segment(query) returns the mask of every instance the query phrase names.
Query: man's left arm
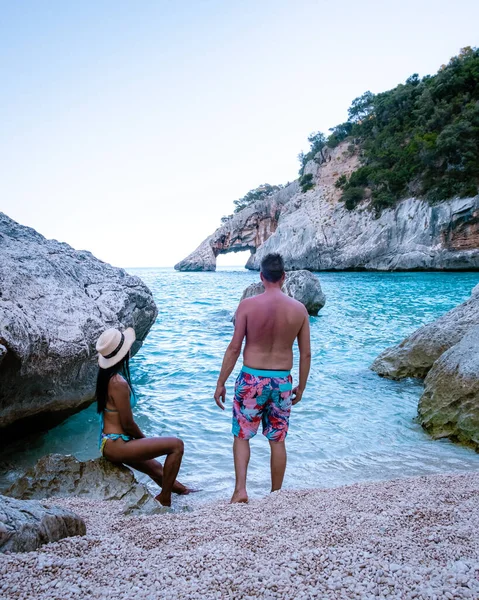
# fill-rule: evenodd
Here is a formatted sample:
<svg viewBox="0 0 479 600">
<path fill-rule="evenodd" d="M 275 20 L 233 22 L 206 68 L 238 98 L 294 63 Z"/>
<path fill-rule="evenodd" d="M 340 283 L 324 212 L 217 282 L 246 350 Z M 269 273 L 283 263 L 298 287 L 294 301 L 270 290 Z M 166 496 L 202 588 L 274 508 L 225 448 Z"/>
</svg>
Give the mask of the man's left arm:
<svg viewBox="0 0 479 600">
<path fill-rule="evenodd" d="M 246 334 L 246 309 L 245 311 L 244 301 L 239 304 L 235 318 L 235 328 L 233 337 L 225 353 L 214 396 L 216 404 L 224 411 L 224 403 L 226 395 L 226 389 L 225 385 L 227 380 L 234 368 L 241 351 L 243 340 Z"/>
</svg>

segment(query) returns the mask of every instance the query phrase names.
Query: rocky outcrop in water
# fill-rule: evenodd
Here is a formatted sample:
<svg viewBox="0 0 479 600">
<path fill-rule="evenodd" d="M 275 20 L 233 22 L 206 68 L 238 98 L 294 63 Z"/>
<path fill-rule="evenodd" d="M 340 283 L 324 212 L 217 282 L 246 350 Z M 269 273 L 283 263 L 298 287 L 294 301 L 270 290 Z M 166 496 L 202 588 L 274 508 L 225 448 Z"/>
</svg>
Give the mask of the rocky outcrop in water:
<svg viewBox="0 0 479 600">
<path fill-rule="evenodd" d="M 456 344 L 442 354 L 436 361 L 425 379 L 425 389 L 418 406 L 418 411 L 422 426 L 435 438 L 449 437 L 457 441 L 469 444 L 479 450 L 479 326 L 475 326 Z"/>
<path fill-rule="evenodd" d="M 470 298 L 435 321 L 420 328 L 398 345 L 387 349 L 375 360 L 371 368 L 380 375 L 394 379 L 409 377 L 425 378 L 425 388 L 419 402 L 418 411 L 421 424 L 435 438 L 447 437 L 472 446 L 479 450 L 479 284 L 473 290 Z"/>
<path fill-rule="evenodd" d="M 86 527 L 84 522 L 80 517 L 65 509 L 58 507 L 50 507 L 37 501 L 28 501 L 0 496 L 0 552 L 31 552 L 44 544 L 57 541 L 66 537 L 75 536 L 81 536 L 86 534 Z"/>
<path fill-rule="evenodd" d="M 153 497 L 145 486 L 137 481 L 132 471 L 125 466 L 114 464 L 107 460 L 102 458 L 83 462 L 70 455 L 51 454 L 40 459 L 33 468 L 21 477 L 6 491 L 6 495 L 25 500 L 58 497 L 72 497 L 89 498 L 99 500 L 121 500 L 125 505 L 124 514 L 153 514 L 161 511 L 162 507 Z"/>
<path fill-rule="evenodd" d="M 221 252 L 250 249 L 252 253 L 246 267 L 259 270 L 261 260 L 267 253 L 278 252 L 282 254 L 287 269 L 332 270 L 479 270 L 479 197 L 452 200 L 432 205 L 425 201 L 413 198 L 403 200 L 377 217 L 366 200 L 356 210 L 348 211 L 340 200 L 341 191 L 334 186 L 340 175 L 348 175 L 358 167 L 358 157 L 350 152 L 346 143 L 341 143 L 333 150 L 325 149 L 324 154 L 306 165 L 305 172 L 313 175 L 314 189 L 303 193 L 296 187 L 289 186 L 269 199 L 267 204 L 275 209 L 249 207 L 240 212 L 228 223 L 203 242 L 196 251 L 174 268 L 181 270 L 214 270 L 218 240 L 223 240 L 219 245 Z M 255 215 L 255 231 L 261 231 L 263 220 L 268 235 L 249 236 L 248 244 L 236 244 L 237 237 L 241 238 L 245 221 L 251 218 L 251 210 Z"/>
<path fill-rule="evenodd" d="M 232 216 L 224 225 L 219 228 L 210 236 L 193 252 L 183 260 L 176 264 L 174 268 L 181 271 L 214 271 L 216 267 L 216 257 L 223 253 L 249 250 L 254 253 L 275 231 L 282 208 L 299 189 L 298 183 L 294 182 L 265 200 L 258 201 Z"/>
<path fill-rule="evenodd" d="M 15 432 L 52 426 L 63 418 L 89 404 L 92 400 L 97 370 L 95 343 L 101 332 L 109 327 L 134 327 L 138 341 L 133 348 L 133 354 L 137 351 L 155 320 L 157 311 L 151 292 L 140 279 L 97 259 L 89 252 L 75 250 L 66 244 L 46 239 L 32 229 L 18 224 L 0 212 L 0 381 L 0 429 L 16 424 Z"/>
<path fill-rule="evenodd" d="M 479 325 L 479 284 L 473 290 L 470 298 L 435 321 L 420 328 L 396 346 L 387 349 L 378 356 L 370 368 L 380 375 L 393 379 L 401 379 L 407 377 L 425 378 L 435 361 L 447 350 L 459 342 L 475 325 Z"/>
<path fill-rule="evenodd" d="M 301 271 L 287 272 L 285 281 L 282 289 L 284 293 L 302 303 L 306 308 L 310 315 L 316 316 L 326 302 L 326 297 L 322 291 L 319 279 L 308 271 L 302 270 Z M 264 287 L 261 281 L 250 285 L 245 289 L 240 300 L 241 301 L 247 298 L 255 296 L 264 292 Z"/>
</svg>

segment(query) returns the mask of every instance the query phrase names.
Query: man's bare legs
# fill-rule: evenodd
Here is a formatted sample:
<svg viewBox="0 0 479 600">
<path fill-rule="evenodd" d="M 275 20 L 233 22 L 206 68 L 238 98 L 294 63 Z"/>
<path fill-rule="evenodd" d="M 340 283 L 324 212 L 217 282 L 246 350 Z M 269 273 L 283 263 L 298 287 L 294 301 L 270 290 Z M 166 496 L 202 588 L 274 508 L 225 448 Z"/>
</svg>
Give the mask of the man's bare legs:
<svg viewBox="0 0 479 600">
<path fill-rule="evenodd" d="M 246 482 L 247 470 L 250 457 L 250 449 L 249 440 L 241 439 L 235 436 L 234 438 L 233 449 L 235 471 L 236 483 L 234 492 L 230 502 L 233 503 L 248 503 L 248 497 L 246 489 Z"/>
<path fill-rule="evenodd" d="M 287 456 L 285 442 L 276 442 L 270 441 L 271 455 L 271 491 L 273 492 L 281 489 L 286 468 Z"/>
</svg>

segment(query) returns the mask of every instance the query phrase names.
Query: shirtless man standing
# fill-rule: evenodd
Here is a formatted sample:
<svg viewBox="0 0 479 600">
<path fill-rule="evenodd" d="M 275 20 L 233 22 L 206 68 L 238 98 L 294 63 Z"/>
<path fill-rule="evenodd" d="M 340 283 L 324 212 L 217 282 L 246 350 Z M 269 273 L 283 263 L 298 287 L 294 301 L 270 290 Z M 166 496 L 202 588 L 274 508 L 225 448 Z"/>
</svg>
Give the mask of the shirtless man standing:
<svg viewBox="0 0 479 600">
<path fill-rule="evenodd" d="M 247 502 L 246 479 L 250 453 L 249 441 L 257 432 L 259 425 L 262 421 L 263 433 L 269 441 L 271 450 L 271 491 L 281 489 L 286 466 L 286 456 L 285 439 L 287 434 L 291 407 L 301 400 L 309 373 L 311 360 L 309 318 L 304 305 L 283 293 L 281 289 L 285 278 L 283 258 L 278 254 L 268 254 L 261 262 L 261 280 L 265 288 L 265 293 L 244 300 L 239 304 L 236 314 L 234 335 L 225 353 L 214 397 L 217 405 L 223 410 L 226 393 L 225 384 L 234 367 L 241 352 L 243 339 L 247 337 L 243 355 L 244 364 L 236 381 L 233 405 L 233 427 L 234 441 L 233 448 L 236 483 L 231 503 Z M 297 337 L 300 355 L 299 385 L 292 390 L 292 378 L 290 373 L 293 362 L 292 346 Z"/>
</svg>

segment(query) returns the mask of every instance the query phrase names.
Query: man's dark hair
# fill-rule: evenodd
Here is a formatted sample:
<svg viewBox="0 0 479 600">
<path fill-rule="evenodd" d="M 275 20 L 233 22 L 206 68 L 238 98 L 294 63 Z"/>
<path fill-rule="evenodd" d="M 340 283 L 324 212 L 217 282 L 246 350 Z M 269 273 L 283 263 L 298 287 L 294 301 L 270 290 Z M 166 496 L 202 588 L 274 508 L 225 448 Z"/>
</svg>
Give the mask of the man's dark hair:
<svg viewBox="0 0 479 600">
<path fill-rule="evenodd" d="M 261 262 L 261 272 L 266 280 L 269 282 L 274 283 L 278 282 L 284 274 L 284 263 L 283 259 L 281 255 L 277 253 L 272 253 L 265 256 Z"/>
</svg>

